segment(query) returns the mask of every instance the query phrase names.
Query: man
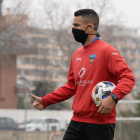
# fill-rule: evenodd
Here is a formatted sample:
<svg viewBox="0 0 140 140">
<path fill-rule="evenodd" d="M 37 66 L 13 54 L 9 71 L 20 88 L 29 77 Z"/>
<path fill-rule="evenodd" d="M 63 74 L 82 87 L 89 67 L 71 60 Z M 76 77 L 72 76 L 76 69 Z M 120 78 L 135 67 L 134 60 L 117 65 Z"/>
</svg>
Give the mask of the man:
<svg viewBox="0 0 140 140">
<path fill-rule="evenodd" d="M 51 104 L 60 102 L 65 100 L 75 95 L 72 107 L 73 111 L 73 116 L 71 121 L 65 133 L 63 140 L 113 140 L 116 120 L 116 108 L 115 104 L 131 91 L 135 83 L 135 79 L 132 72 L 126 63 L 125 59 L 121 57 L 120 53 L 112 46 L 103 41 L 99 39 L 99 34 L 97 31 L 99 24 L 99 18 L 97 14 L 94 10 L 88 9 L 82 9 L 75 12 L 74 16 L 72 32 L 76 41 L 80 42 L 83 46 L 76 50 L 72 57 L 68 76 L 68 80 L 67 84 L 59 88 L 55 91 L 48 94 L 41 98 L 31 94 L 32 97 L 36 99 L 33 105 L 36 109 L 42 110 L 43 109 Z M 118 86 L 112 91 L 111 95 L 105 98 L 96 106 L 91 98 L 91 92 L 94 86 L 101 81 L 109 81 Z"/>
</svg>

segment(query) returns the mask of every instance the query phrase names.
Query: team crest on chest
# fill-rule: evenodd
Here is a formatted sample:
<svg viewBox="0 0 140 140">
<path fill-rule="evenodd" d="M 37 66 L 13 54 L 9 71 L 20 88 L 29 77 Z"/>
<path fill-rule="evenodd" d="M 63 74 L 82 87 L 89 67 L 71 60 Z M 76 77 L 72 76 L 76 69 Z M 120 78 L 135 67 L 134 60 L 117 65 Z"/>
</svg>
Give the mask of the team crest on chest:
<svg viewBox="0 0 140 140">
<path fill-rule="evenodd" d="M 90 55 L 90 63 L 93 63 L 94 59 L 95 61 L 96 56 L 97 55 L 94 54 Z"/>
</svg>

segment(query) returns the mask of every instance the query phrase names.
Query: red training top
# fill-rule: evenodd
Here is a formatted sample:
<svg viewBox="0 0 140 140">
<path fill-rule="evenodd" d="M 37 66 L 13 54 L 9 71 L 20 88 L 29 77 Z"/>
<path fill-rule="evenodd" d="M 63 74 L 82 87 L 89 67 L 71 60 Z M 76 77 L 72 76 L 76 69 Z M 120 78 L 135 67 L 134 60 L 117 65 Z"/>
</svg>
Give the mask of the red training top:
<svg viewBox="0 0 140 140">
<path fill-rule="evenodd" d="M 117 49 L 103 41 L 99 39 L 98 40 L 86 46 L 83 46 L 76 50 L 72 57 L 68 76 L 67 81 L 68 79 L 67 84 L 59 88 L 55 91 L 48 94 L 43 97 L 42 98 L 44 106 L 44 108 L 50 105 L 51 104 L 57 103 L 68 99 L 74 95 L 75 95 L 72 107 L 73 111 L 73 115 L 72 120 L 80 122 L 82 122 L 100 124 L 116 123 L 116 106 L 113 108 L 110 114 L 101 114 L 97 113 L 98 107 L 96 107 L 96 106 L 92 100 L 91 96 L 91 92 L 94 86 L 98 83 L 102 81 L 108 81 L 113 82 L 116 86 L 117 84 L 116 88 L 111 92 L 114 93 L 118 96 L 118 100 L 119 100 L 125 97 L 132 89 L 135 83 L 135 79 L 133 73 L 130 69 L 125 60 L 120 54 L 117 50 Z"/>
</svg>

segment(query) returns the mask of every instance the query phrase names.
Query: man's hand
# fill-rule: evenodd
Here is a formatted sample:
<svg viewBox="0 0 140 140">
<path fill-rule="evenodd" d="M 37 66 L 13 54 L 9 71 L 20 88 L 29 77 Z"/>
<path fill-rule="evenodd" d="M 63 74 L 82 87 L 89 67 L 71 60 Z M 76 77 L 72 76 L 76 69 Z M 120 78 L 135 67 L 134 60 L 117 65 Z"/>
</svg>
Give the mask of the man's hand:
<svg viewBox="0 0 140 140">
<path fill-rule="evenodd" d="M 102 101 L 98 103 L 97 107 L 99 107 L 98 111 L 97 112 L 101 114 L 109 114 L 114 106 L 115 105 L 115 101 L 114 100 L 111 96 L 111 95 L 107 97 L 102 100 L 100 100 Z"/>
<path fill-rule="evenodd" d="M 43 110 L 44 108 L 43 102 L 41 97 L 38 97 L 32 94 L 30 94 L 32 98 L 33 97 L 35 99 L 36 99 L 34 103 L 33 102 L 33 107 L 34 107 L 39 110 Z"/>
</svg>

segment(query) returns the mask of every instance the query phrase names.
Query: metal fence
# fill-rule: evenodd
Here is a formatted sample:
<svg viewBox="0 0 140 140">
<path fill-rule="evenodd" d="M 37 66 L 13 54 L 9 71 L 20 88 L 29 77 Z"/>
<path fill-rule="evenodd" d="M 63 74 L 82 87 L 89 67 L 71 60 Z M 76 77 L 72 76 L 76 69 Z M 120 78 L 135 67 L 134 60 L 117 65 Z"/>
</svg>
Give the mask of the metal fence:
<svg viewBox="0 0 140 140">
<path fill-rule="evenodd" d="M 114 140 L 140 140 L 140 117 L 131 117 L 127 118 L 117 118 L 116 128 L 115 131 L 115 135 Z"/>
<path fill-rule="evenodd" d="M 62 140 L 64 135 L 65 131 L 55 131 L 53 128 L 53 131 L 41 132 L 43 131 L 36 131 L 30 132 L 18 130 L 12 131 L 4 130 L 0 130 L 0 140 Z M 117 120 L 115 132 L 114 140 L 140 140 L 140 117 L 124 117 L 122 118 L 117 118 Z M 119 104 L 123 103 L 124 104 L 130 103 L 129 104 L 135 104 L 133 103 L 139 104 L 140 102 L 140 100 L 131 100 L 127 101 L 123 100 L 125 101 L 119 101 Z"/>
<path fill-rule="evenodd" d="M 37 131 L 31 132 L 22 131 L 14 130 L 15 131 L 7 130 L 0 130 L 0 140 L 62 140 L 64 133 L 64 131 L 52 131 L 48 133 L 46 132 Z"/>
<path fill-rule="evenodd" d="M 29 132 L 18 130 L 14 131 L 2 130 L 0 132 L 0 140 L 62 140 L 63 136 L 65 132 L 66 131 L 57 131 L 45 132 L 39 131 Z M 140 118 L 117 118 L 116 128 L 115 131 L 115 135 L 114 140 L 140 140 Z"/>
</svg>

